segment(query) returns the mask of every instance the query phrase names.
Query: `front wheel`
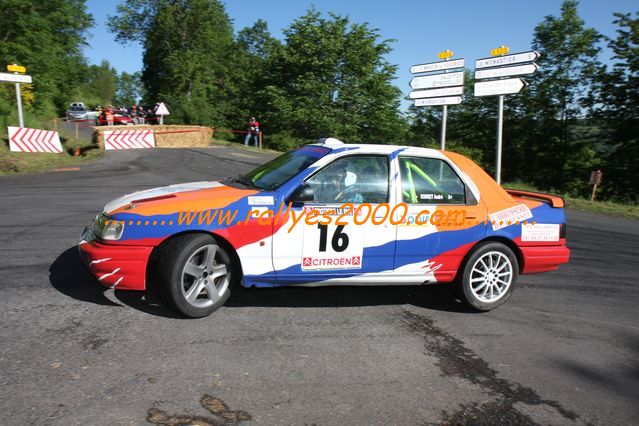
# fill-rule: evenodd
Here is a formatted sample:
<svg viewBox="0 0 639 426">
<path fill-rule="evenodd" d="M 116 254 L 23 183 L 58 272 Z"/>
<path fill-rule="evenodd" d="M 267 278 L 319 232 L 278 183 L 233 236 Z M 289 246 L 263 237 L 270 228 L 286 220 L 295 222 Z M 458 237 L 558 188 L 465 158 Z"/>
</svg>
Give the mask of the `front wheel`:
<svg viewBox="0 0 639 426">
<path fill-rule="evenodd" d="M 157 276 L 159 281 L 158 292 L 163 302 L 176 311 L 189 317 L 196 318 L 207 316 L 221 307 L 230 296 L 233 273 L 233 266 L 230 256 L 226 251 L 212 236 L 203 234 L 181 236 L 167 243 L 160 257 Z"/>
<path fill-rule="evenodd" d="M 459 285 L 460 295 L 469 306 L 481 311 L 489 311 L 503 305 L 510 297 L 518 278 L 519 265 L 516 256 L 510 248 L 503 244 L 496 242 L 487 242 L 476 247 L 465 264 Z"/>
</svg>

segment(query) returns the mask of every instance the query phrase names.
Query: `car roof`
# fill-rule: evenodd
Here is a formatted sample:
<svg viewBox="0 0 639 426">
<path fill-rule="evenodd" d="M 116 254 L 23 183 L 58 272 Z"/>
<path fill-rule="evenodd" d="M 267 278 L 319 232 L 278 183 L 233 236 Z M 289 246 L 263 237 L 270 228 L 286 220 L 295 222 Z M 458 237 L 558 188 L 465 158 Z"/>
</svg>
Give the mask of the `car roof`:
<svg viewBox="0 0 639 426">
<path fill-rule="evenodd" d="M 320 146 L 328 148 L 334 151 L 340 151 L 344 149 L 354 151 L 358 149 L 367 152 L 371 152 L 389 154 L 400 151 L 408 151 L 407 153 L 419 154 L 432 156 L 435 155 L 441 155 L 438 150 L 421 147 L 396 145 L 376 144 L 355 144 L 345 143 L 338 139 L 334 138 L 322 138 L 316 143 L 309 145 L 314 146 Z"/>
</svg>

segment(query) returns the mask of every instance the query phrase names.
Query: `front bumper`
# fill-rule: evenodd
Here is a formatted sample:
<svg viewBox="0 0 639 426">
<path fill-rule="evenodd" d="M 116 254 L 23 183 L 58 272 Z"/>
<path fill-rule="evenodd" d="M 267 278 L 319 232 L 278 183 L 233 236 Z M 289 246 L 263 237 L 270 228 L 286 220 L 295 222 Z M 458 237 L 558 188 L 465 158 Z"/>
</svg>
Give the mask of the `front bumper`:
<svg viewBox="0 0 639 426">
<path fill-rule="evenodd" d="M 81 258 L 90 271 L 104 287 L 122 290 L 145 290 L 146 272 L 148 259 L 154 247 L 104 244 L 93 239 L 90 226 L 83 231 L 81 240 L 78 246 Z"/>
</svg>

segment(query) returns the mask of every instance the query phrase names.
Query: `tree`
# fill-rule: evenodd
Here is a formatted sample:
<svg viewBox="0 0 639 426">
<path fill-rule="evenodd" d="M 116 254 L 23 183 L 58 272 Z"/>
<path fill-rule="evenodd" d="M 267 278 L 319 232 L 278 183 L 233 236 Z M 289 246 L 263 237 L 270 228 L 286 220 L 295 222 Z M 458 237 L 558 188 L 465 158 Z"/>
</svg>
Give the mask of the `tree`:
<svg viewBox="0 0 639 426">
<path fill-rule="evenodd" d="M 639 156 L 639 11 L 634 19 L 631 14 L 615 13 L 614 23 L 618 26 L 616 38 L 608 41 L 608 46 L 612 51 L 614 64 L 611 70 L 602 69 L 597 79 L 598 83 L 593 104 L 593 117 L 600 120 L 602 127 L 608 129 L 607 148 L 603 167 L 605 183 L 602 187 L 604 195 L 636 204 L 639 200 L 639 175 L 637 171 L 637 160 Z"/>
<path fill-rule="evenodd" d="M 263 109 L 262 114 L 268 117 L 272 132 L 288 132 L 292 137 L 300 139 L 312 139 L 329 136 L 339 137 L 351 142 L 395 143 L 402 141 L 405 134 L 405 122 L 399 112 L 400 91 L 392 83 L 397 67 L 390 64 L 383 58 L 391 49 L 389 40 L 380 41 L 377 31 L 369 28 L 367 23 L 361 24 L 352 23 L 349 18 L 331 14 L 329 18 L 323 18 L 318 11 L 311 10 L 292 23 L 285 31 L 285 46 L 270 55 L 265 70 L 266 84 L 256 95 Z"/>
<path fill-rule="evenodd" d="M 539 71 L 526 79 L 529 84 L 513 103 L 509 102 L 506 118 L 510 123 L 505 130 L 505 175 L 510 179 L 521 179 L 547 188 L 552 187 L 564 190 L 587 191 L 587 175 L 595 160 L 595 150 L 596 132 L 585 119 L 591 85 L 599 67 L 598 56 L 600 49 L 597 45 L 602 36 L 594 29 L 586 27 L 577 10 L 578 2 L 574 0 L 565 0 L 562 4 L 560 17 L 547 16 L 535 29 L 532 47 L 541 53 L 538 63 Z"/>
<path fill-rule="evenodd" d="M 0 56 L 8 63 L 16 63 L 26 66 L 29 74 L 33 76 L 35 97 L 33 105 L 36 110 L 45 115 L 53 115 L 56 109 L 60 112 L 66 109 L 75 89 L 82 81 L 82 73 L 87 69 L 81 50 L 86 43 L 86 31 L 93 23 L 91 15 L 87 13 L 84 0 L 2 0 L 0 11 Z"/>
<path fill-rule="evenodd" d="M 471 158 L 489 171 L 494 169 L 496 129 L 496 103 L 495 98 L 466 96 L 462 104 L 448 107 L 446 149 L 461 153 Z M 439 149 L 441 144 L 442 107 L 413 107 L 409 108 L 411 122 L 409 144 Z M 472 93 L 475 81 L 470 70 L 465 70 L 464 87 L 464 92 L 468 94 Z"/>
<path fill-rule="evenodd" d="M 83 101 L 86 105 L 91 107 L 99 105 L 106 106 L 114 104 L 116 88 L 117 72 L 108 61 L 104 60 L 98 65 L 90 65 L 85 67 L 79 77 L 79 84 L 74 91 L 72 99 L 75 101 Z"/>
<path fill-rule="evenodd" d="M 140 100 L 143 94 L 141 80 L 141 72 L 136 72 L 131 74 L 123 71 L 117 78 L 116 87 L 117 85 L 115 101 L 117 105 L 126 106 L 136 105 Z"/>
<path fill-rule="evenodd" d="M 225 125 L 233 117 L 238 116 L 236 75 L 234 71 L 236 47 L 230 21 L 221 2 L 214 0 L 133 0 L 118 6 L 118 15 L 109 18 L 109 27 L 116 35 L 116 40 L 123 42 L 141 42 L 144 48 L 143 67 L 141 78 L 144 86 L 146 101 L 152 103 L 159 101 L 165 102 L 171 110 L 169 120 L 174 122 Z"/>
<path fill-rule="evenodd" d="M 259 18 L 253 26 L 242 29 L 237 36 L 236 62 L 237 66 L 234 71 L 237 83 L 240 114 L 234 124 L 240 128 L 245 126 L 248 116 L 259 114 L 262 128 L 269 127 L 261 116 L 263 109 L 256 94 L 269 83 L 266 72 L 269 61 L 275 53 L 282 49 L 282 44 L 270 35 L 267 23 Z"/>
<path fill-rule="evenodd" d="M 270 35 L 267 22 L 259 18 L 252 27 L 247 27 L 241 30 L 238 34 L 237 41 L 242 48 L 254 59 L 266 60 L 275 50 L 281 48 L 281 43 Z"/>
</svg>

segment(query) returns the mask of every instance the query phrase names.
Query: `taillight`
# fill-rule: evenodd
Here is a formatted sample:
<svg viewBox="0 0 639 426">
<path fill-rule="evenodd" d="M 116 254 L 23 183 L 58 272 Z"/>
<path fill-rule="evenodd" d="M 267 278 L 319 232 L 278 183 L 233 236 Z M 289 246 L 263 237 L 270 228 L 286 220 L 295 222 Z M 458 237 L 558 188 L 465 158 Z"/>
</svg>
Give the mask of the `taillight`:
<svg viewBox="0 0 639 426">
<path fill-rule="evenodd" d="M 567 227 L 565 223 L 562 223 L 560 226 L 560 230 L 559 237 L 565 239 L 566 237 L 566 231 Z"/>
</svg>

